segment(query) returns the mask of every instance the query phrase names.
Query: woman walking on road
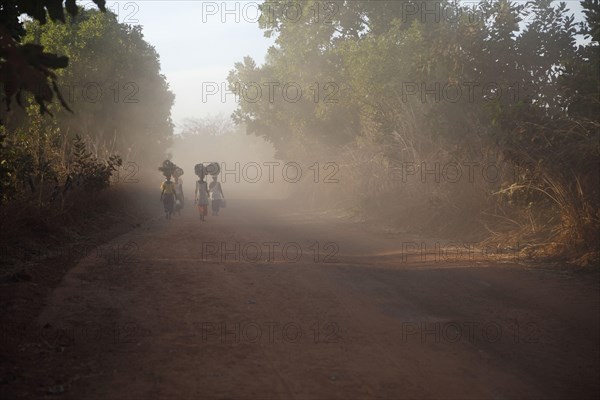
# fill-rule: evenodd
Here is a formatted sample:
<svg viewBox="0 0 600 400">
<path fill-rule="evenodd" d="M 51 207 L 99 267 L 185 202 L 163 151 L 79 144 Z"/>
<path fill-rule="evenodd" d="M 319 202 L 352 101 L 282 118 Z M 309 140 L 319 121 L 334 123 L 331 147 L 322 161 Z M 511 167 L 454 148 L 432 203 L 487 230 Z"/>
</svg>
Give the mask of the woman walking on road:
<svg viewBox="0 0 600 400">
<path fill-rule="evenodd" d="M 161 185 L 161 194 L 160 199 L 163 204 L 165 213 L 166 215 L 166 219 L 170 219 L 172 214 L 173 214 L 175 201 L 177 198 L 175 183 L 170 180 L 177 166 L 169 160 L 165 160 L 162 165 L 158 170 L 162 172 L 166 179 Z"/>
<path fill-rule="evenodd" d="M 218 216 L 219 210 L 224 204 L 225 200 L 224 195 L 222 189 L 221 183 L 217 181 L 217 177 L 215 174 L 212 181 L 209 186 L 209 190 L 212 196 L 212 216 Z"/>
<path fill-rule="evenodd" d="M 165 213 L 166 215 L 166 219 L 170 219 L 173 213 L 174 209 L 174 204 L 177 197 L 175 190 L 175 184 L 171 180 L 170 176 L 168 176 L 165 181 L 161 185 L 161 202 L 163 202 Z"/>
<path fill-rule="evenodd" d="M 181 210 L 184 206 L 184 197 L 182 185 L 182 181 L 181 177 L 183 174 L 183 170 L 178 167 L 175 171 L 173 175 L 175 179 L 175 191 L 177 199 L 176 198 L 175 210 L 179 216 Z"/>
<path fill-rule="evenodd" d="M 200 179 L 196 182 L 195 197 L 195 201 L 198 207 L 199 214 L 202 221 L 204 221 L 207 215 L 207 211 L 209 200 L 209 195 L 207 183 L 204 180 L 204 175 L 199 175 Z"/>
</svg>

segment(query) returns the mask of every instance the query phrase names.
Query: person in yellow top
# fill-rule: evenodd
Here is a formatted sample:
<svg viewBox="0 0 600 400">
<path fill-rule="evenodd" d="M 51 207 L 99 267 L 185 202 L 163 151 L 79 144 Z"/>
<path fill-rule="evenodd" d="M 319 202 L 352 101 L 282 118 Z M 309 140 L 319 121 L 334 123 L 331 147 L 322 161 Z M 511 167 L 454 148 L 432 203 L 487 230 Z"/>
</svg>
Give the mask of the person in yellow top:
<svg viewBox="0 0 600 400">
<path fill-rule="evenodd" d="M 181 168 L 177 167 L 173 173 L 175 189 L 176 200 L 174 210 L 179 216 L 181 211 L 184 205 L 184 195 L 182 186 L 183 182 L 181 176 L 185 173 Z"/>
<path fill-rule="evenodd" d="M 167 176 L 166 180 L 161 184 L 161 201 L 163 202 L 164 208 L 166 215 L 166 219 L 170 219 L 173 212 L 175 200 L 177 199 L 176 188 L 175 183 L 171 181 L 171 177 Z"/>
</svg>

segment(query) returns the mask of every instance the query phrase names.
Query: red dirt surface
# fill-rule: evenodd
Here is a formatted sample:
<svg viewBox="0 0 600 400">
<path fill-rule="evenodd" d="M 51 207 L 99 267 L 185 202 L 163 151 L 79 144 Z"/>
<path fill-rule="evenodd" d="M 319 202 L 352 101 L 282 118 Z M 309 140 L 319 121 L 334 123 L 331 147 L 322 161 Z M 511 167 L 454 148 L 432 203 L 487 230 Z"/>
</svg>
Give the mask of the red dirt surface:
<svg viewBox="0 0 600 400">
<path fill-rule="evenodd" d="M 483 257 L 479 251 L 459 258 L 440 253 L 435 240 L 424 241 L 406 234 L 390 233 L 330 215 L 289 211 L 283 202 L 231 201 L 221 214 L 202 223 L 190 207 L 170 221 L 158 217 L 100 247 L 78 261 L 48 295 L 34 323 L 5 327 L 2 356 L 6 366 L 0 386 L 2 398 L 118 399 L 417 399 L 595 399 L 599 397 L 599 290 L 597 270 L 524 265 L 514 257 Z M 415 244 L 427 246 L 427 251 L 406 257 L 407 249 L 415 249 Z"/>
</svg>

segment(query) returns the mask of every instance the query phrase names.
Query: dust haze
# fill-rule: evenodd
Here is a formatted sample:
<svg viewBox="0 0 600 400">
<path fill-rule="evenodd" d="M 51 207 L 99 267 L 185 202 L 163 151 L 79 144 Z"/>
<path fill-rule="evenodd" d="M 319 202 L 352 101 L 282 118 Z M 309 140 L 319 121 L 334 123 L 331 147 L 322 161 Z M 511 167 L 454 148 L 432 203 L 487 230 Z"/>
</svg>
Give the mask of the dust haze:
<svg viewBox="0 0 600 400">
<path fill-rule="evenodd" d="M 91 2 L 13 0 L 0 4 L 0 396 L 9 399 L 433 399 L 597 399 L 600 395 L 600 269 L 600 53 L 600 1 L 500 0 L 163 1 Z M 217 163 L 221 170 L 213 176 L 206 168 Z"/>
<path fill-rule="evenodd" d="M 220 172 L 217 177 L 229 199 L 286 199 L 292 202 L 295 207 L 299 206 L 309 209 L 317 205 L 318 192 L 321 191 L 321 200 L 326 199 L 325 193 L 331 185 L 340 183 L 340 163 L 337 156 L 313 158 L 283 159 L 277 156 L 277 149 L 262 137 L 246 133 L 245 126 L 235 126 L 227 116 L 220 115 L 187 120 L 183 125 L 182 132 L 173 136 L 173 143 L 168 152 L 169 159 L 185 170 L 183 178 L 187 190 L 186 194 L 193 192 L 195 183 L 198 177 L 193 174 L 194 166 L 199 163 L 208 164 L 216 161 L 220 166 Z M 322 203 L 321 209 L 329 204 Z M 307 200 L 304 204 L 298 199 Z M 212 181 L 211 177 L 207 177 L 208 182 Z"/>
</svg>

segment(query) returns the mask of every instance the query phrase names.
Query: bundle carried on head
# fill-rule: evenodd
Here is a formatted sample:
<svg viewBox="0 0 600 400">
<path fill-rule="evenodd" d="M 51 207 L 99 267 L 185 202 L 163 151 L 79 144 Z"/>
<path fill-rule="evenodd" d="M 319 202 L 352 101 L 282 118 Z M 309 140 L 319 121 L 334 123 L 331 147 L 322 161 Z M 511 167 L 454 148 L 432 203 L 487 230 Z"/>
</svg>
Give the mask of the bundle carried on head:
<svg viewBox="0 0 600 400">
<path fill-rule="evenodd" d="M 195 174 L 202 179 L 205 175 L 205 168 L 203 164 L 201 163 L 197 164 L 196 164 L 194 168 Z"/>
<path fill-rule="evenodd" d="M 220 165 L 216 162 L 212 162 L 205 166 L 203 163 L 196 164 L 195 167 L 195 173 L 202 179 L 207 175 L 217 176 L 220 172 Z"/>
<path fill-rule="evenodd" d="M 166 178 L 170 178 L 178 167 L 172 162 L 169 160 L 165 160 L 162 165 L 162 166 L 157 169 L 161 171 Z"/>
<path fill-rule="evenodd" d="M 213 162 L 209 164 L 205 167 L 205 169 L 207 174 L 214 176 L 218 175 L 220 172 L 220 166 L 217 162 Z"/>
<path fill-rule="evenodd" d="M 173 176 L 178 179 L 180 177 L 184 174 L 184 172 L 181 167 L 176 167 L 173 173 Z"/>
</svg>

